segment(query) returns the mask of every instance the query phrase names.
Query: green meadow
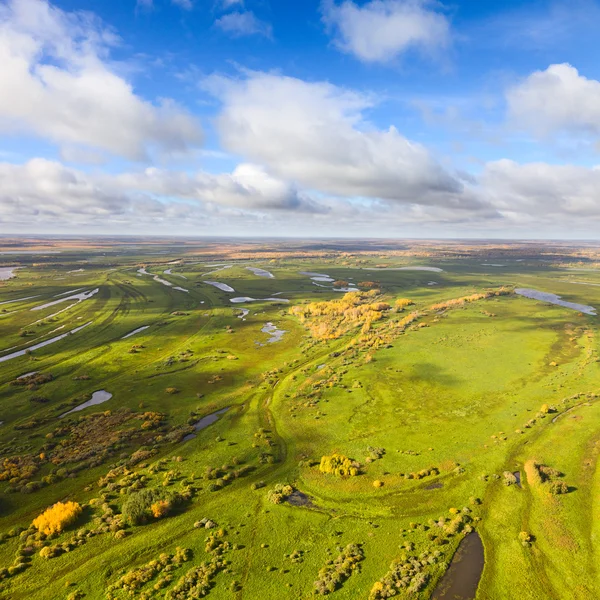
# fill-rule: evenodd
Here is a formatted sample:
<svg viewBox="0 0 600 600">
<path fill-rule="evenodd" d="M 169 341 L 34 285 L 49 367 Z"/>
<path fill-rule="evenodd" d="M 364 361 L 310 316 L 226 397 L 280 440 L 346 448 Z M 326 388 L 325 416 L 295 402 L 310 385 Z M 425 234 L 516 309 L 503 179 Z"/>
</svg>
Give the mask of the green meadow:
<svg viewBox="0 0 600 600">
<path fill-rule="evenodd" d="M 163 244 L 122 247 L 65 248 L 58 254 L 0 256 L 7 268 L 18 267 L 0 286 L 0 597 L 16 600 L 162 598 L 293 600 L 329 596 L 336 599 L 427 598 L 494 600 L 597 599 L 600 542 L 600 379 L 596 307 L 600 308 L 600 272 L 576 256 L 551 260 L 524 247 L 486 258 L 474 251 L 392 252 L 286 246 L 235 252 L 216 247 L 209 252 Z M 55 530 L 44 530 L 38 517 L 57 504 L 75 503 L 74 515 L 54 517 Z M 583 308 L 562 306 L 514 292 L 523 288 L 554 294 Z M 462 541 L 478 535 L 484 551 L 458 559 Z"/>
</svg>

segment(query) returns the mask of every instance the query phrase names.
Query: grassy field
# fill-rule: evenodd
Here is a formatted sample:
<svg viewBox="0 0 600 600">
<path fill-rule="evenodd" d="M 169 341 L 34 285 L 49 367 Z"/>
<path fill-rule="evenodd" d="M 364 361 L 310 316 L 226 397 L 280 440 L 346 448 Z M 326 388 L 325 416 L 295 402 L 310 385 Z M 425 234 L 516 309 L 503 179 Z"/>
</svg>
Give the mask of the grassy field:
<svg viewBox="0 0 600 600">
<path fill-rule="evenodd" d="M 183 247 L 165 243 L 124 244 L 115 242 L 82 248 L 65 245 L 58 254 L 0 255 L 7 267 L 19 267 L 0 287 L 0 599 L 222 598 L 276 600 L 330 595 L 338 599 L 430 598 L 464 536 L 475 530 L 484 542 L 485 564 L 477 591 L 464 599 L 597 599 L 600 526 L 598 317 L 518 295 L 513 290 L 524 287 L 559 295 L 567 301 L 600 308 L 600 274 L 597 264 L 570 249 L 534 253 L 527 246 L 483 254 L 475 248 L 436 247 L 364 251 L 346 246 L 315 251 L 312 245 L 255 247 Z M 47 535 L 32 522 L 50 506 L 70 501 L 79 504 L 77 514 Z M 109 400 L 78 410 L 103 390 Z M 219 411 L 205 428 L 195 424 Z M 224 284 L 235 291 L 223 291 L 206 281 Z M 257 274 L 247 267 L 267 270 L 273 277 Z"/>
</svg>

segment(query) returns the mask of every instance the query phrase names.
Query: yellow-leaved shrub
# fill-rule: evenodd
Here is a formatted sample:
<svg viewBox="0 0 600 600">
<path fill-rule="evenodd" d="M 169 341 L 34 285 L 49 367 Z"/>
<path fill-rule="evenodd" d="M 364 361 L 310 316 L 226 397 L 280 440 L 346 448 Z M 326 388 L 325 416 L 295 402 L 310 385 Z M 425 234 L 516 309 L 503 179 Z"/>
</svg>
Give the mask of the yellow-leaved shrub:
<svg viewBox="0 0 600 600">
<path fill-rule="evenodd" d="M 67 503 L 59 502 L 47 509 L 35 519 L 32 524 L 39 531 L 47 535 L 61 532 L 69 525 L 75 521 L 82 511 L 81 505 L 76 502 L 68 501 Z"/>
</svg>

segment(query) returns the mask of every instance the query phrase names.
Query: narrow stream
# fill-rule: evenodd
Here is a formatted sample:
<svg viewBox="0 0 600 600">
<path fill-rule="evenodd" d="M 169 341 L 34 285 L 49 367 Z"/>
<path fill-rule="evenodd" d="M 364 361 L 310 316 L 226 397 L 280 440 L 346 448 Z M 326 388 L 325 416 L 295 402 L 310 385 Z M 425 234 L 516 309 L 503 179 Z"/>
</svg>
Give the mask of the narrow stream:
<svg viewBox="0 0 600 600">
<path fill-rule="evenodd" d="M 127 334 L 120 339 L 127 339 L 149 328 L 151 326 L 143 326 L 141 327 L 136 329 Z"/>
<path fill-rule="evenodd" d="M 0 357 L 0 363 L 10 360 L 17 357 L 23 356 L 29 351 L 34 351 L 59 341 L 67 337 L 80 331 L 86 327 L 92 324 L 92 321 L 86 324 L 61 335 L 39 343 L 22 350 L 13 353 L 5 356 Z"/>
</svg>

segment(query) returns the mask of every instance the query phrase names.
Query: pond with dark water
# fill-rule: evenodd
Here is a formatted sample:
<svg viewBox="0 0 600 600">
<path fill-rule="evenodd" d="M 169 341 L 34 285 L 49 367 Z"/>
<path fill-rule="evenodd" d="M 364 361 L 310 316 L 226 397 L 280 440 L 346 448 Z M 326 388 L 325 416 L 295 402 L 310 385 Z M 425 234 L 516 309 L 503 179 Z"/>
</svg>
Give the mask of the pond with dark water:
<svg viewBox="0 0 600 600">
<path fill-rule="evenodd" d="M 465 536 L 458 548 L 447 571 L 441 579 L 430 600 L 474 600 L 485 563 L 483 542 L 475 530 Z"/>
</svg>

